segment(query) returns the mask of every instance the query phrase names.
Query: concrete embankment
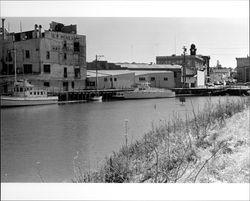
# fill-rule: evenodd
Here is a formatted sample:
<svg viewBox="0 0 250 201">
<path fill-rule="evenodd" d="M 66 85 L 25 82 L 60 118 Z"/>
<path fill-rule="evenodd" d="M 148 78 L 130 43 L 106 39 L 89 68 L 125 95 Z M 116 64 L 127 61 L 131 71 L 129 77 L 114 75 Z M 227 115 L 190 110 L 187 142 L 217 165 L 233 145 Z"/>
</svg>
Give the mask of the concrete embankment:
<svg viewBox="0 0 250 201">
<path fill-rule="evenodd" d="M 239 99 L 236 101 L 230 101 L 220 102 L 216 105 L 209 103 L 204 107 L 203 111 L 197 112 L 193 111 L 192 116 L 182 119 L 177 115 L 170 121 L 163 124 L 156 128 L 154 128 L 141 139 L 130 145 L 124 145 L 119 151 L 112 154 L 98 171 L 88 172 L 75 172 L 74 182 L 133 182 L 174 183 L 178 182 L 182 183 L 195 182 L 207 183 L 212 182 L 249 182 L 249 169 L 250 165 L 249 158 L 249 107 L 245 99 Z"/>
</svg>

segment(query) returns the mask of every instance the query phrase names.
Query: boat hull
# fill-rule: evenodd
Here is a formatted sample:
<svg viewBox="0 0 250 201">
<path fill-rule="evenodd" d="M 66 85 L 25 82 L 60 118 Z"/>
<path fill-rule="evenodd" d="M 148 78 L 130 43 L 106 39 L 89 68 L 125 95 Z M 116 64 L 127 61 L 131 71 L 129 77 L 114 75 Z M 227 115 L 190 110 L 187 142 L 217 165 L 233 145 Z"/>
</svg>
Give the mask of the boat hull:
<svg viewBox="0 0 250 201">
<path fill-rule="evenodd" d="M 27 106 L 44 105 L 53 104 L 57 104 L 58 102 L 58 97 L 54 96 L 50 97 L 42 97 L 38 98 L 24 97 L 17 97 L 1 96 L 1 107 L 10 107 Z"/>
</svg>

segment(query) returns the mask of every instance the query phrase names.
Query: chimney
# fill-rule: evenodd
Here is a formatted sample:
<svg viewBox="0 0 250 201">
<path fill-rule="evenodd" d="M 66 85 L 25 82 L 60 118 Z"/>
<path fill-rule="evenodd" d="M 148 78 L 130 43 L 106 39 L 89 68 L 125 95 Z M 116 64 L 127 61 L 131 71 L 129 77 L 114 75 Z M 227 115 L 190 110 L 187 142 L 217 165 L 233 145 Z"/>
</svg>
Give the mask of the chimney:
<svg viewBox="0 0 250 201">
<path fill-rule="evenodd" d="M 42 35 L 41 31 L 42 27 L 43 26 L 39 25 L 39 38 L 43 37 L 42 36 Z"/>
<path fill-rule="evenodd" d="M 2 38 L 4 41 L 5 37 L 5 30 L 4 23 L 5 19 L 3 17 L 2 19 Z"/>
<path fill-rule="evenodd" d="M 37 38 L 37 30 L 38 26 L 39 25 L 35 24 L 34 29 L 34 38 Z"/>
</svg>

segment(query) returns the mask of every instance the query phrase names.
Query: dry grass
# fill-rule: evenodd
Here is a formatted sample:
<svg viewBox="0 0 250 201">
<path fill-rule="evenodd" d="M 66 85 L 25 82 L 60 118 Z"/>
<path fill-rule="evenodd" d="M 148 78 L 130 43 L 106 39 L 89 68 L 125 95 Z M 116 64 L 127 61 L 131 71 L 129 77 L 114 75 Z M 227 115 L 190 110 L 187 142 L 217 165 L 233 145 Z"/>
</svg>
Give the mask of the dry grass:
<svg viewBox="0 0 250 201">
<path fill-rule="evenodd" d="M 106 158 L 106 161 L 101 168 L 97 171 L 82 172 L 81 167 L 76 167 L 74 182 L 104 182 L 113 183 L 134 182 L 138 183 L 143 182 L 166 183 L 187 182 L 211 182 L 211 174 L 218 174 L 219 169 L 228 165 L 225 159 L 225 154 L 230 154 L 232 143 L 231 144 L 232 137 L 222 137 L 220 131 L 225 125 L 227 120 L 235 114 L 241 112 L 246 109 L 247 104 L 244 98 L 236 101 L 228 100 L 222 103 L 214 104 L 208 101 L 203 110 L 198 112 L 193 109 L 192 116 L 187 116 L 182 120 L 176 113 L 171 120 L 157 127 L 153 126 L 151 131 L 147 133 L 144 137 L 130 145 L 124 145 L 118 152 L 114 152 L 110 157 Z M 216 162 L 217 157 L 221 159 L 219 162 Z M 249 161 L 245 164 L 248 168 Z M 234 143 L 240 143 L 240 140 Z M 206 177 L 203 175 L 206 171 Z M 226 174 L 230 174 L 229 170 Z"/>
</svg>

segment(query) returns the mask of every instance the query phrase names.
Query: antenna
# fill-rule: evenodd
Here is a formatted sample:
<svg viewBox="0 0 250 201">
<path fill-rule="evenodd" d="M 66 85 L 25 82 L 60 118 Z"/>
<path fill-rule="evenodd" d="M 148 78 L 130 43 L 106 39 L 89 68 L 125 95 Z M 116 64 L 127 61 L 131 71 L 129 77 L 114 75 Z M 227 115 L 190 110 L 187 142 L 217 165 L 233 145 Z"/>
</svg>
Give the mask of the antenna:
<svg viewBox="0 0 250 201">
<path fill-rule="evenodd" d="M 22 22 L 20 20 L 20 32 L 22 32 Z"/>
</svg>

